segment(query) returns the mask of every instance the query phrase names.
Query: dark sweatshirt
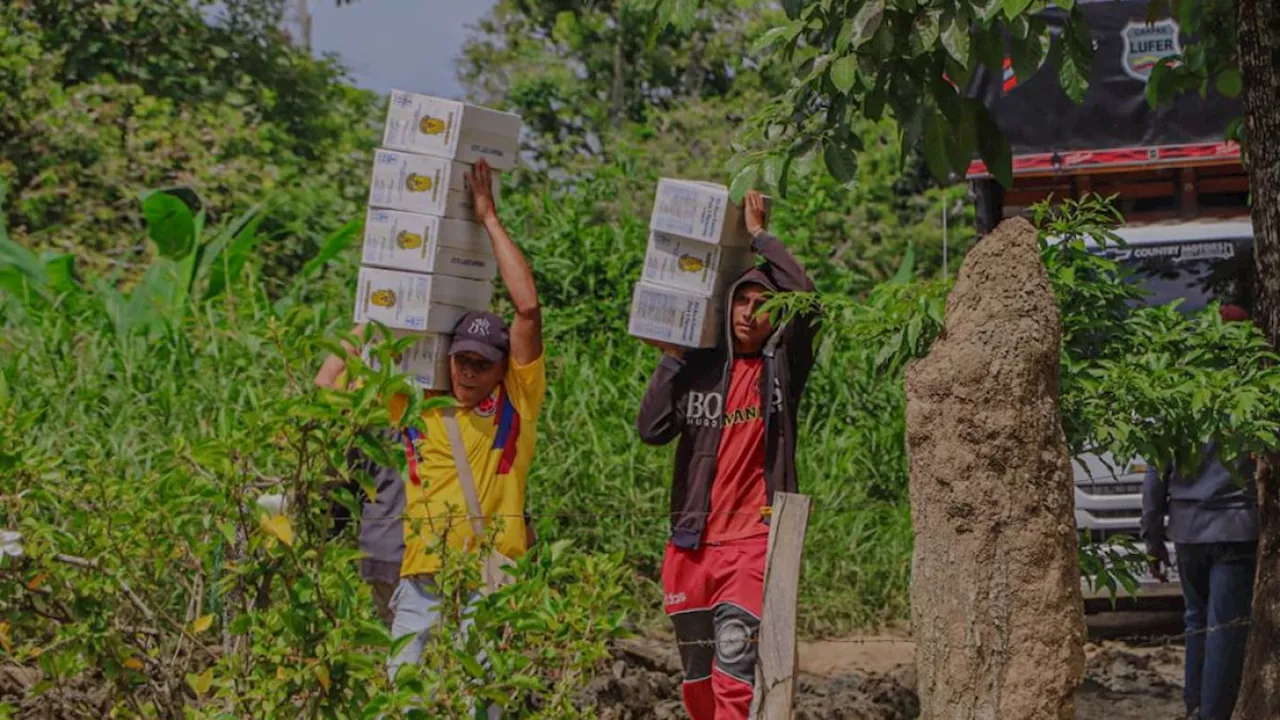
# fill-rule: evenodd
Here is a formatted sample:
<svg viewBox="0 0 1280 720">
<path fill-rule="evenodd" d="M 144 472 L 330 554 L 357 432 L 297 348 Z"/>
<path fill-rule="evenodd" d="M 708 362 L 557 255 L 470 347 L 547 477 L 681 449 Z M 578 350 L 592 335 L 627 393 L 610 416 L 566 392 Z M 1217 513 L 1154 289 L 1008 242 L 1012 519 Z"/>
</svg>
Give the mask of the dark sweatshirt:
<svg viewBox="0 0 1280 720">
<path fill-rule="evenodd" d="M 1214 443 L 1204 447 L 1203 462 L 1194 473 L 1167 471 L 1162 478 L 1154 467 L 1148 469 L 1144 478 L 1141 529 L 1143 539 L 1149 543 L 1160 543 L 1166 540 L 1165 514 L 1168 515 L 1167 539 L 1180 544 L 1231 542 L 1255 542 L 1258 536 L 1257 499 L 1254 477 L 1256 465 L 1251 461 L 1241 461 L 1235 475 L 1218 459 Z"/>
<path fill-rule="evenodd" d="M 673 543 L 679 548 L 699 548 L 709 511 L 722 429 L 724 400 L 733 360 L 731 307 L 734 293 L 742 284 L 755 283 L 777 292 L 814 290 L 814 285 L 801 266 L 776 237 L 762 232 L 751 245 L 767 264 L 747 271 L 728 291 L 724 299 L 725 341 L 714 349 L 689 351 L 682 360 L 665 354 L 653 374 L 641 405 L 636 427 L 645 444 L 664 445 L 678 438 L 671 498 L 671 530 Z M 762 400 L 765 438 L 765 492 L 771 504 L 775 492 L 797 492 L 795 461 L 797 413 L 802 393 L 814 361 L 817 317 L 799 316 L 777 327 L 763 348 L 760 396 Z"/>
</svg>

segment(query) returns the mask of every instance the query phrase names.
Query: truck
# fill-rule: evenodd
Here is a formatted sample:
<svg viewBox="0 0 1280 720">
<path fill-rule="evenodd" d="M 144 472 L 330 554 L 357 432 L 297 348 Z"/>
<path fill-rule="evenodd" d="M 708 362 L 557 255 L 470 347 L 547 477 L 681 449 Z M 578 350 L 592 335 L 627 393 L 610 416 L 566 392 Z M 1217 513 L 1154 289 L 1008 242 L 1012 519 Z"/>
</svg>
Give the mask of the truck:
<svg viewBox="0 0 1280 720">
<path fill-rule="evenodd" d="M 1179 300 L 1182 312 L 1195 312 L 1217 301 L 1251 308 L 1254 282 L 1253 233 L 1248 204 L 1248 181 L 1238 145 L 1225 139 L 1226 128 L 1243 113 L 1239 102 L 1210 88 L 1204 96 L 1192 92 L 1154 110 L 1146 100 L 1147 84 L 1154 66 L 1179 62 L 1188 40 L 1173 17 L 1149 17 L 1147 0 L 1090 0 L 1078 3 L 1093 40 L 1094 58 L 1088 89 L 1081 103 L 1074 103 L 1060 87 L 1056 68 L 1047 63 L 1028 79 L 1017 77 L 1008 58 L 1001 68 L 979 68 L 967 91 L 984 102 L 1011 144 L 1014 182 L 1003 188 L 982 161 L 975 161 L 967 171 L 980 237 L 1004 219 L 1025 214 L 1032 205 L 1047 199 L 1060 200 L 1093 194 L 1113 198 L 1124 222 L 1116 231 L 1123 245 L 1106 247 L 1092 242 L 1092 248 L 1133 269 L 1132 279 L 1146 291 L 1144 302 L 1156 306 Z M 1095 542 L 1116 543 L 1122 537 L 1138 540 L 1142 508 L 1141 487 L 1147 464 L 1142 458 L 1119 466 L 1109 454 L 1100 452 L 1074 458 L 1075 522 L 1082 534 Z M 1180 597 L 1175 567 L 1164 582 L 1143 570 L 1136 599 Z M 1067 15 L 1053 7 L 1044 14 L 1058 43 Z M 1086 598 L 1098 600 L 1104 595 L 1082 577 Z"/>
</svg>

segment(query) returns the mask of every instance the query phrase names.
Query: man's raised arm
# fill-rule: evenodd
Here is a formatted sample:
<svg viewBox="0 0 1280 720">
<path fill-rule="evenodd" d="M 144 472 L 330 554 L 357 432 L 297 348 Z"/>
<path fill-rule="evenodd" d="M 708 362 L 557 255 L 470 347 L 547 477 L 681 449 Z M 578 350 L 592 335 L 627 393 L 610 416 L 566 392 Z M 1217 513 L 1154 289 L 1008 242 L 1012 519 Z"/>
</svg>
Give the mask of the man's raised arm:
<svg viewBox="0 0 1280 720">
<path fill-rule="evenodd" d="M 474 200 L 476 217 L 485 228 L 490 238 L 496 258 L 499 272 L 515 307 L 515 316 L 510 333 L 511 357 L 519 365 L 527 365 L 541 357 L 543 351 L 541 310 L 532 272 L 523 254 L 509 236 L 498 217 L 491 184 L 492 171 L 485 160 L 481 159 L 467 176 Z"/>
</svg>

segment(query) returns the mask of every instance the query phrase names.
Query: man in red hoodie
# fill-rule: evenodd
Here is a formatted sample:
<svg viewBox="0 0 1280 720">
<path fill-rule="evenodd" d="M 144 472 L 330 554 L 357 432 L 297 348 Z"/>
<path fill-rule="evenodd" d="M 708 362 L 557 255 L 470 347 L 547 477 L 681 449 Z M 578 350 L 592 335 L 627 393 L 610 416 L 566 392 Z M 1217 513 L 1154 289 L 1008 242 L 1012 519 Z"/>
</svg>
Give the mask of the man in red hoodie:
<svg viewBox="0 0 1280 720">
<path fill-rule="evenodd" d="M 654 342 L 664 352 L 642 402 L 637 424 L 643 442 L 660 446 L 678 438 L 672 496 L 672 527 L 662 571 L 666 611 L 673 622 L 684 670 L 683 699 L 692 720 L 746 720 L 753 693 L 770 511 L 774 492 L 796 492 L 795 435 L 798 405 L 814 359 L 816 317 L 800 316 L 778 325 L 758 311 L 773 292 L 812 291 L 814 287 L 803 268 L 777 238 L 765 232 L 765 208 L 762 196 L 752 190 L 745 198 L 745 218 L 753 249 L 766 263 L 747 271 L 726 293 L 726 342 L 711 350 L 689 350 Z"/>
</svg>

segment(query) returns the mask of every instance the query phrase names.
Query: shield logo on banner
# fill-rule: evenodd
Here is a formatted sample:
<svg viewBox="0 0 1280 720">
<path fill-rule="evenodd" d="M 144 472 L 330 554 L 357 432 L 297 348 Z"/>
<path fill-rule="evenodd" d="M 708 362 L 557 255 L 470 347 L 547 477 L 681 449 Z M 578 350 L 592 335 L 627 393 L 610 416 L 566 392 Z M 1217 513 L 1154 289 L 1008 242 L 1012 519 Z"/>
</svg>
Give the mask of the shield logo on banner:
<svg viewBox="0 0 1280 720">
<path fill-rule="evenodd" d="M 1141 21 L 1128 23 L 1122 32 L 1124 47 L 1121 60 L 1123 71 L 1131 77 L 1144 83 L 1148 81 L 1155 66 L 1171 56 L 1180 55 L 1182 51 L 1179 38 L 1180 28 L 1173 19 L 1164 19 L 1149 25 Z"/>
</svg>

